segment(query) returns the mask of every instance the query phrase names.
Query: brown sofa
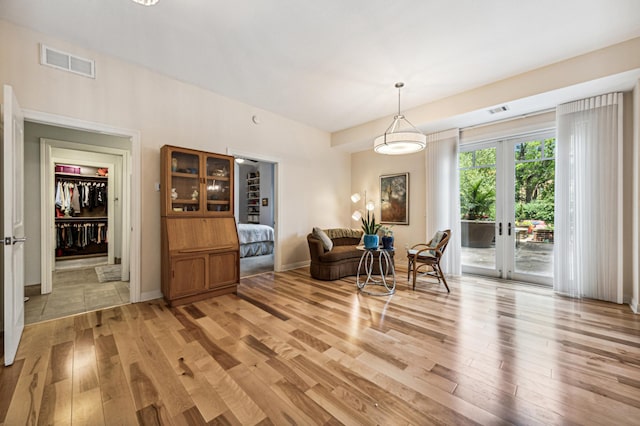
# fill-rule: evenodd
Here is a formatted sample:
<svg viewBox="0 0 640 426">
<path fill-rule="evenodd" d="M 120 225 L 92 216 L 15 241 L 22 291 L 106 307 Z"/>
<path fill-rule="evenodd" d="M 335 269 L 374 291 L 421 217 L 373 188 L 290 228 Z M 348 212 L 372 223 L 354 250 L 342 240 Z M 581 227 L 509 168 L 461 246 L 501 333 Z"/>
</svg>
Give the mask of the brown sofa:
<svg viewBox="0 0 640 426">
<path fill-rule="evenodd" d="M 359 264 L 363 251 L 357 249 L 363 235 L 363 231 L 355 229 L 342 228 L 324 229 L 324 231 L 333 243 L 333 248 L 329 251 L 325 250 L 321 240 L 315 237 L 312 233 L 307 235 L 307 239 L 311 258 L 310 271 L 312 277 L 321 280 L 336 280 L 348 276 L 356 276 Z M 379 267 L 377 261 L 374 264 L 374 273 L 379 275 Z M 393 252 L 391 252 L 391 258 L 393 262 Z"/>
</svg>

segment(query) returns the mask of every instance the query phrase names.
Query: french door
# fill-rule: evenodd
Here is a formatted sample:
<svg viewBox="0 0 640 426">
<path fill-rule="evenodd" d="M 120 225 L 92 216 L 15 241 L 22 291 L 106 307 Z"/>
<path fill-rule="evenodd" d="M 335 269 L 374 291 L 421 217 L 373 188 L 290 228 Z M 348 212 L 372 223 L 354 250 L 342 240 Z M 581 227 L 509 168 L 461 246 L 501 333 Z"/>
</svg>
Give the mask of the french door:
<svg viewBox="0 0 640 426">
<path fill-rule="evenodd" d="M 554 179 L 555 175 L 555 134 L 549 132 L 502 140 L 465 145 L 460 148 L 459 157 L 461 220 L 462 268 L 464 272 L 551 285 L 553 272 Z"/>
</svg>

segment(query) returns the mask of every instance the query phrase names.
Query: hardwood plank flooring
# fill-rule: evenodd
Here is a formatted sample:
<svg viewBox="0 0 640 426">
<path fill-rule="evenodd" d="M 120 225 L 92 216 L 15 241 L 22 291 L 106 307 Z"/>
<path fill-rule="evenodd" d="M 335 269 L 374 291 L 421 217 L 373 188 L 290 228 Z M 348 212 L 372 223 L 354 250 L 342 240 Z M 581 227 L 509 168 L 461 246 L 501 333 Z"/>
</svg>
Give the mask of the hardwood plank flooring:
<svg viewBox="0 0 640 426">
<path fill-rule="evenodd" d="M 383 298 L 358 294 L 353 277 L 326 283 L 309 278 L 308 267 L 282 273 L 269 273 L 242 278 L 237 295 L 226 295 L 171 309 L 161 300 L 116 307 L 26 326 L 15 364 L 0 370 L 0 424 L 184 425 L 383 424 L 387 425 L 466 424 L 593 424 L 612 425 L 639 424 L 640 414 L 640 318 L 626 306 L 590 300 L 575 300 L 554 295 L 551 289 L 471 276 L 448 277 L 451 293 L 421 277 L 415 291 L 411 290 L 403 270 L 398 272 L 397 294 Z"/>
</svg>

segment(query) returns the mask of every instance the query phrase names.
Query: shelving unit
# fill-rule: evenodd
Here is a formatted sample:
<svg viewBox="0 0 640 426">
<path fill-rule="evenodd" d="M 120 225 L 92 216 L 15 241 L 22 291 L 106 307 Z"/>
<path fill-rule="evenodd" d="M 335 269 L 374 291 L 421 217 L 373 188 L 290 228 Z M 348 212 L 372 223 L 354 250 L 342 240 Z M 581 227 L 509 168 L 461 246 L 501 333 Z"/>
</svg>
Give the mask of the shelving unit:
<svg viewBox="0 0 640 426">
<path fill-rule="evenodd" d="M 251 172 L 247 174 L 247 223 L 260 224 L 260 180 L 259 171 L 255 172 Z"/>
<path fill-rule="evenodd" d="M 55 191 L 56 195 L 54 225 L 56 235 L 55 260 L 67 260 L 92 257 L 108 256 L 108 214 L 107 209 L 108 201 L 108 176 L 104 176 L 62 172 L 55 172 Z M 58 169 L 73 170 L 81 170 L 79 166 L 56 165 Z M 77 190 L 77 195 L 73 195 Z"/>
</svg>

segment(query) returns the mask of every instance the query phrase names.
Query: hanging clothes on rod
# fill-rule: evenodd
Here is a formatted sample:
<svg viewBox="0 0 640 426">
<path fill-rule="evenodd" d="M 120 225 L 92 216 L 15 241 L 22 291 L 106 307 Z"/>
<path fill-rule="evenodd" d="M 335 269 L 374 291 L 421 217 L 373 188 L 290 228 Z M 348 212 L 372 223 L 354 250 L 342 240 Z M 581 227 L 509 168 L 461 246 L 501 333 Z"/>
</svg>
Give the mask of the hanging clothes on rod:
<svg viewBox="0 0 640 426">
<path fill-rule="evenodd" d="M 64 250 L 69 249 L 83 249 L 93 244 L 103 245 L 105 253 L 108 240 L 108 227 L 106 223 L 94 221 L 92 222 L 66 223 L 55 223 L 56 247 L 56 256 L 60 257 L 64 254 Z"/>
<path fill-rule="evenodd" d="M 103 182 L 80 181 L 70 180 L 67 178 L 58 178 L 56 186 L 55 201 L 55 205 L 60 213 L 56 217 L 71 217 L 81 215 L 83 209 L 87 208 L 90 213 L 96 208 L 104 208 L 106 216 L 107 214 L 107 184 Z"/>
</svg>

